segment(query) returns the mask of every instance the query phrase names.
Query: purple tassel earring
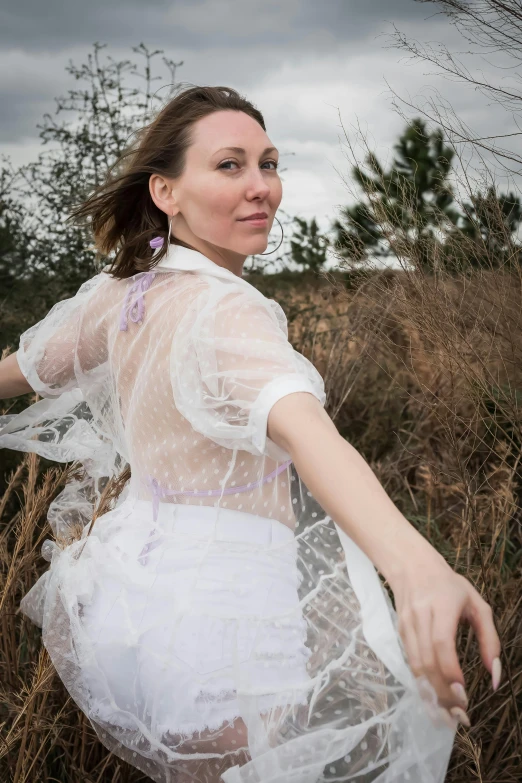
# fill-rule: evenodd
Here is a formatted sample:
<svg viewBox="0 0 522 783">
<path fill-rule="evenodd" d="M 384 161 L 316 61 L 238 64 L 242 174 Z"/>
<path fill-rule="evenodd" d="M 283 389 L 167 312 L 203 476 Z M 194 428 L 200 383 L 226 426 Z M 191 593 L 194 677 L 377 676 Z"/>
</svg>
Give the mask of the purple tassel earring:
<svg viewBox="0 0 522 783">
<path fill-rule="evenodd" d="M 150 247 L 154 249 L 160 248 L 164 245 L 164 240 L 161 236 L 157 236 L 152 239 L 149 243 Z M 170 243 L 171 231 L 171 227 L 173 216 L 169 216 L 168 229 L 167 242 Z"/>
</svg>

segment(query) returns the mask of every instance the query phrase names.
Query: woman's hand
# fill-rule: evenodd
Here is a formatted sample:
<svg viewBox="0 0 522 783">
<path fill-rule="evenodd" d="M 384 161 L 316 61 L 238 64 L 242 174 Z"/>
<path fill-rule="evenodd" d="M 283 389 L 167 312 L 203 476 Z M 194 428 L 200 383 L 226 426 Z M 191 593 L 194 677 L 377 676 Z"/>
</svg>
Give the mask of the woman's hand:
<svg viewBox="0 0 522 783">
<path fill-rule="evenodd" d="M 500 661 L 501 643 L 495 627 L 491 608 L 467 579 L 454 571 L 437 551 L 432 548 L 423 559 L 397 572 L 390 583 L 394 595 L 399 624 L 399 631 L 405 647 L 410 667 L 415 677 L 426 677 L 435 690 L 446 721 L 449 714 L 466 725 L 470 725 L 466 711 L 468 701 L 464 688 L 464 677 L 459 663 L 456 646 L 456 634 L 459 622 L 464 621 L 470 623 L 478 639 L 482 661 L 493 677 L 493 689 L 497 688 L 500 677 Z"/>
<path fill-rule="evenodd" d="M 500 677 L 500 660 L 493 666 L 501 648 L 490 607 L 468 581 L 455 573 L 444 559 L 406 518 L 393 502 L 362 455 L 338 433 L 335 425 L 317 399 L 307 392 L 295 392 L 280 399 L 271 407 L 268 436 L 290 454 L 298 474 L 321 507 L 370 559 L 392 588 L 399 622 L 399 629 L 413 673 L 418 677 L 424 676 L 435 691 L 444 716 L 454 724 L 448 710 L 467 708 L 467 699 L 458 697 L 458 686 L 464 688 L 464 677 L 459 664 L 456 647 L 456 632 L 460 621 L 470 622 L 477 635 L 484 664 L 495 677 L 494 688 Z"/>
</svg>

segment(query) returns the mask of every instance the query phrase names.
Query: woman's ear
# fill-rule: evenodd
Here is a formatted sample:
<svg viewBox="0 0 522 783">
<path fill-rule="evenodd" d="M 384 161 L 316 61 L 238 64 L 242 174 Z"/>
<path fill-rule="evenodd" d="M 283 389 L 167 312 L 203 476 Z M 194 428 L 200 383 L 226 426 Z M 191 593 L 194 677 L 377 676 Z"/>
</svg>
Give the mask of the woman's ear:
<svg viewBox="0 0 522 783">
<path fill-rule="evenodd" d="M 172 187 L 172 183 L 168 181 L 165 177 L 159 174 L 152 174 L 149 179 L 149 191 L 152 199 L 155 205 L 169 216 L 173 216 L 179 212 L 179 207 L 176 200 L 175 191 Z"/>
</svg>

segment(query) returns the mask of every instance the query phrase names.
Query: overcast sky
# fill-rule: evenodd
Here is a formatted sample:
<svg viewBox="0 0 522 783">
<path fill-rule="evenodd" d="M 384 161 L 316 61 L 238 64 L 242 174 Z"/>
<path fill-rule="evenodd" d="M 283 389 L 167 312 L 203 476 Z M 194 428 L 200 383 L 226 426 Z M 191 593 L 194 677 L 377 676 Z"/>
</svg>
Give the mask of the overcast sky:
<svg viewBox="0 0 522 783">
<path fill-rule="evenodd" d="M 109 45 L 104 51 L 115 59 L 126 58 L 140 61 L 130 48 L 142 42 L 150 49 L 161 48 L 169 59 L 184 63 L 177 71 L 177 80 L 198 84 L 232 86 L 251 99 L 264 114 L 268 135 L 280 150 L 284 196 L 281 206 L 288 214 L 309 218 L 316 216 L 322 229 L 327 230 L 341 205 L 353 200 L 343 179 L 350 179 L 350 165 L 342 126 L 350 135 L 359 124 L 367 135 L 370 144 L 385 160 L 405 122 L 393 108 L 389 86 L 407 99 L 421 99 L 437 88 L 481 136 L 492 132 L 492 108 L 470 88 L 451 83 L 436 74 L 427 65 L 408 63 L 403 52 L 389 46 L 393 25 L 420 42 L 438 41 L 454 49 L 464 48 L 458 32 L 434 6 L 409 0 L 200 0 L 43 0 L 3 0 L 0 10 L 0 98 L 1 102 L 0 149 L 16 166 L 34 159 L 41 149 L 36 126 L 45 112 L 55 112 L 55 97 L 80 86 L 64 69 L 70 60 L 80 65 L 96 41 Z"/>
</svg>

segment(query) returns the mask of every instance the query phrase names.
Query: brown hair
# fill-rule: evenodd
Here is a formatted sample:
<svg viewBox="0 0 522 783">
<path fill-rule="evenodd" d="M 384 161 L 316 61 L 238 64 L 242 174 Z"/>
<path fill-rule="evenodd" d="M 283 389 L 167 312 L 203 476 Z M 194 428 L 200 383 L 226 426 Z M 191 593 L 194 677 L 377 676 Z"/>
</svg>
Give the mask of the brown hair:
<svg viewBox="0 0 522 783">
<path fill-rule="evenodd" d="M 90 197 L 72 212 L 68 219 L 91 217 L 91 225 L 96 249 L 104 256 L 115 250 L 116 254 L 107 270 L 114 278 L 122 279 L 130 277 L 138 271 L 147 271 L 165 256 L 167 248 L 168 217 L 154 204 L 149 191 L 149 178 L 154 173 L 176 178 L 183 173 L 187 150 L 192 142 L 192 125 L 201 118 L 213 112 L 222 110 L 241 111 L 249 115 L 266 130 L 262 113 L 233 88 L 221 86 L 190 86 L 171 99 L 160 111 L 152 122 L 138 131 L 136 141 L 126 149 L 108 171 L 105 182 L 98 186 Z M 152 261 L 153 251 L 148 242 L 155 236 L 163 236 L 164 244 Z M 189 246 L 172 236 L 171 243 Z"/>
</svg>

